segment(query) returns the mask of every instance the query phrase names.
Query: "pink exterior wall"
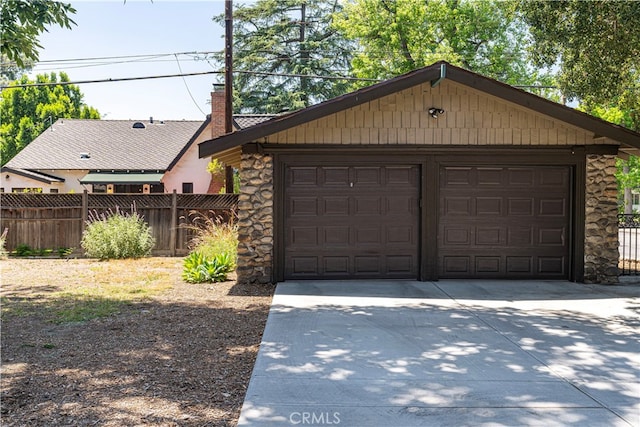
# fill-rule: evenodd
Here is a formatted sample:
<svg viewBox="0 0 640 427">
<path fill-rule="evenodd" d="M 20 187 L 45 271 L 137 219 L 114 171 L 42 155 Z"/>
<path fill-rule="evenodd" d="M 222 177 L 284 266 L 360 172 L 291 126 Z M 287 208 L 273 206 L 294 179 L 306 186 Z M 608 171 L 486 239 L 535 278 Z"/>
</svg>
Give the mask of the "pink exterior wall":
<svg viewBox="0 0 640 427">
<path fill-rule="evenodd" d="M 211 174 L 207 172 L 207 166 L 210 160 L 209 158 L 202 159 L 198 158 L 198 144 L 209 139 L 211 134 L 210 124 L 200 134 L 191 146 L 172 169 L 164 174 L 162 181 L 164 185 L 165 193 L 171 193 L 175 189 L 177 193 L 182 193 L 182 183 L 193 183 L 193 192 L 202 194 L 207 192 L 211 178 Z"/>
</svg>

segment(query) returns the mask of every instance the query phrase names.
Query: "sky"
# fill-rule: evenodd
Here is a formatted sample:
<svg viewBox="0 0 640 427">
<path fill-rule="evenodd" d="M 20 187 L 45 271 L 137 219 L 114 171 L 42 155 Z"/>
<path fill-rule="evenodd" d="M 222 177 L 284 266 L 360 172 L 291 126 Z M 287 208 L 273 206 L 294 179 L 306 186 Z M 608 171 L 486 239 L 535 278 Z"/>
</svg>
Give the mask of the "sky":
<svg viewBox="0 0 640 427">
<path fill-rule="evenodd" d="M 205 60 L 206 55 L 178 55 L 178 62 L 173 54 L 187 52 L 201 52 L 224 51 L 224 28 L 212 20 L 213 16 L 224 13 L 224 0 L 195 1 L 141 0 L 86 1 L 70 1 L 77 12 L 70 17 L 77 23 L 71 30 L 53 26 L 38 38 L 41 44 L 40 59 L 29 75 L 65 71 L 71 81 L 177 74 L 186 73 L 222 70 L 220 64 L 212 60 Z M 151 117 L 158 120 L 204 120 L 211 109 L 209 101 L 213 83 L 223 83 L 223 76 L 218 74 L 200 76 L 180 77 L 122 82 L 79 84 L 86 104 L 98 109 L 103 119 L 147 119 Z M 61 60 L 154 54 L 171 54 L 158 58 L 141 60 L 134 58 L 88 61 L 92 64 L 99 62 L 99 66 L 87 66 L 88 62 L 57 62 Z"/>
</svg>

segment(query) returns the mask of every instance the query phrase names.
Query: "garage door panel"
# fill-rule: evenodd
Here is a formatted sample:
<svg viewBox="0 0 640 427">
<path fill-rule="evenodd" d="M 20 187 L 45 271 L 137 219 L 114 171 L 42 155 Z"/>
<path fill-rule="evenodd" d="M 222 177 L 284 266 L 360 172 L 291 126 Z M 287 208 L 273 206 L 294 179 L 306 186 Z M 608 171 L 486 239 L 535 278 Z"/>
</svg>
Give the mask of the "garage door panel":
<svg viewBox="0 0 640 427">
<path fill-rule="evenodd" d="M 507 198 L 507 216 L 533 216 L 534 212 L 534 198 Z"/>
<path fill-rule="evenodd" d="M 449 197 L 445 196 L 443 201 L 444 209 L 444 214 L 448 216 L 451 215 L 460 215 L 469 216 L 472 212 L 471 207 L 472 203 L 471 201 L 471 197 Z"/>
<path fill-rule="evenodd" d="M 476 200 L 476 213 L 479 215 L 484 215 L 491 216 L 489 215 L 499 216 L 504 214 L 503 209 L 503 199 L 500 197 L 477 197 Z"/>
<path fill-rule="evenodd" d="M 538 269 L 540 273 L 547 274 L 555 275 L 556 274 L 560 275 L 565 273 L 565 267 L 566 261 L 564 257 L 553 257 L 546 256 L 538 258 Z"/>
<path fill-rule="evenodd" d="M 355 275 L 369 274 L 373 274 L 378 275 L 382 273 L 380 266 L 380 256 L 354 256 L 355 266 Z"/>
<path fill-rule="evenodd" d="M 485 185 L 490 186 L 503 185 L 504 177 L 503 168 L 477 168 L 477 182 L 480 187 Z"/>
<path fill-rule="evenodd" d="M 447 167 L 441 167 L 439 220 L 437 241 L 439 276 L 443 278 L 472 278 L 476 277 L 497 278 L 521 277 L 526 278 L 567 279 L 569 271 L 570 168 L 565 166 L 499 167 Z M 469 185 L 459 185 L 468 178 Z"/>
<path fill-rule="evenodd" d="M 288 186 L 313 186 L 317 185 L 317 172 L 315 168 L 311 167 L 293 167 L 288 175 L 289 179 Z"/>
<path fill-rule="evenodd" d="M 475 234 L 475 244 L 479 246 L 489 245 L 493 246 L 496 245 L 504 245 L 506 240 L 504 236 L 506 234 L 503 228 L 487 228 L 477 227 Z"/>
<path fill-rule="evenodd" d="M 336 274 L 343 275 L 349 275 L 349 270 L 350 260 L 348 256 L 331 256 L 327 257 L 324 257 L 323 261 L 324 267 L 324 273 L 331 275 L 331 274 L 336 275 Z"/>
<path fill-rule="evenodd" d="M 566 228 L 540 228 L 538 234 L 539 238 L 538 241 L 541 246 L 564 246 L 566 239 Z"/>
<path fill-rule="evenodd" d="M 380 231 L 378 227 L 357 227 L 355 230 L 355 239 L 356 245 L 370 245 L 372 244 L 379 245 L 384 242 L 381 241 Z"/>
<path fill-rule="evenodd" d="M 456 227 L 444 227 L 443 232 L 440 236 L 444 236 L 443 246 L 449 246 L 461 245 L 468 246 L 471 242 L 471 231 L 467 228 L 462 228 L 458 226 Z"/>
<path fill-rule="evenodd" d="M 566 207 L 567 200 L 564 198 L 556 198 L 552 199 L 540 199 L 539 203 L 539 207 L 538 216 L 552 216 L 565 217 L 567 214 L 567 205 Z"/>
<path fill-rule="evenodd" d="M 296 197 L 290 199 L 290 208 L 291 216 L 318 216 L 318 199 L 315 197 Z"/>
<path fill-rule="evenodd" d="M 316 274 L 318 270 L 318 257 L 314 257 L 308 256 L 304 257 L 300 256 L 301 257 L 292 257 L 292 269 L 295 275 L 307 275 L 311 276 Z"/>
<path fill-rule="evenodd" d="M 323 234 L 324 238 L 323 243 L 326 246 L 348 246 L 350 238 L 350 230 L 348 226 L 324 226 L 323 229 Z"/>
<path fill-rule="evenodd" d="M 323 197 L 323 215 L 339 215 L 347 216 L 349 213 L 349 198 L 345 196 L 346 197 Z"/>
<path fill-rule="evenodd" d="M 566 168 L 547 168 L 539 173 L 539 186 L 564 187 L 568 186 L 569 180 L 569 174 Z"/>
<path fill-rule="evenodd" d="M 534 229 L 530 226 L 511 226 L 507 228 L 507 246 L 528 246 L 532 245 L 533 241 L 533 235 Z"/>
<path fill-rule="evenodd" d="M 411 274 L 411 272 L 415 271 L 416 267 L 414 264 L 415 260 L 414 256 L 408 256 L 387 256 L 386 258 L 387 272 L 390 274 L 400 274 L 402 275 Z"/>
<path fill-rule="evenodd" d="M 385 166 L 381 165 L 351 167 L 330 165 L 299 168 L 295 165 L 285 167 L 284 234 L 284 279 L 307 278 L 418 278 L 420 219 L 419 200 L 420 175 L 418 166 L 402 165 Z"/>
<path fill-rule="evenodd" d="M 349 176 L 349 167 L 326 167 L 321 170 L 323 178 L 323 182 L 325 186 L 331 186 L 348 187 L 350 183 Z"/>
<path fill-rule="evenodd" d="M 354 174 L 353 185 L 360 187 L 372 187 L 377 188 L 381 185 L 382 181 L 381 170 L 379 167 L 353 167 Z"/>
<path fill-rule="evenodd" d="M 442 263 L 443 271 L 445 275 L 454 274 L 471 275 L 472 271 L 471 272 L 470 266 L 471 256 L 442 256 Z"/>
<path fill-rule="evenodd" d="M 535 183 L 535 170 L 531 168 L 510 168 L 506 170 L 507 176 L 507 180 L 506 185 L 512 187 L 533 187 Z"/>
<path fill-rule="evenodd" d="M 317 227 L 293 227 L 291 230 L 291 244 L 298 247 L 303 246 L 318 246 L 318 231 Z"/>
<path fill-rule="evenodd" d="M 403 166 L 393 167 L 389 166 L 385 168 L 386 176 L 386 184 L 390 186 L 413 187 L 417 187 L 416 174 L 413 173 L 414 169 L 413 167 Z"/>
<path fill-rule="evenodd" d="M 479 256 L 475 258 L 475 271 L 479 273 L 501 273 L 501 258 L 498 256 Z"/>
<path fill-rule="evenodd" d="M 386 228 L 386 242 L 392 245 L 395 244 L 411 244 L 415 242 L 414 238 L 417 236 L 417 230 L 413 227 L 409 225 L 399 225 L 397 226 L 390 226 Z"/>
<path fill-rule="evenodd" d="M 444 171 L 443 182 L 445 186 L 465 186 L 471 184 L 471 176 L 472 168 L 468 167 L 447 167 Z"/>
<path fill-rule="evenodd" d="M 533 274 L 533 256 L 506 256 L 506 273 L 520 273 Z"/>
<path fill-rule="evenodd" d="M 380 197 L 362 196 L 354 196 L 355 205 L 354 206 L 354 214 L 358 216 L 379 216 L 383 214 L 382 207 L 382 201 Z"/>
</svg>

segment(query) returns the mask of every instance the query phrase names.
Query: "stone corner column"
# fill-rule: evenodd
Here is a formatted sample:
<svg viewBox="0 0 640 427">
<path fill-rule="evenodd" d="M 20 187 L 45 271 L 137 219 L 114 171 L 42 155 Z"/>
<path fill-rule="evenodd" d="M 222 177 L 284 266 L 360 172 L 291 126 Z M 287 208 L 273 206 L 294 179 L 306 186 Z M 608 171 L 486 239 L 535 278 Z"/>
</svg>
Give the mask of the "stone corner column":
<svg viewBox="0 0 640 427">
<path fill-rule="evenodd" d="M 618 283 L 618 263 L 619 259 L 618 242 L 618 223 L 617 219 L 618 209 L 616 173 L 616 155 L 588 155 L 586 163 L 585 214 L 585 228 L 584 279 L 585 283 L 613 284 Z"/>
<path fill-rule="evenodd" d="M 273 161 L 271 156 L 262 154 L 242 154 L 240 174 L 240 190 L 238 206 L 238 239 L 237 282 L 244 284 L 267 284 L 273 282 Z"/>
</svg>

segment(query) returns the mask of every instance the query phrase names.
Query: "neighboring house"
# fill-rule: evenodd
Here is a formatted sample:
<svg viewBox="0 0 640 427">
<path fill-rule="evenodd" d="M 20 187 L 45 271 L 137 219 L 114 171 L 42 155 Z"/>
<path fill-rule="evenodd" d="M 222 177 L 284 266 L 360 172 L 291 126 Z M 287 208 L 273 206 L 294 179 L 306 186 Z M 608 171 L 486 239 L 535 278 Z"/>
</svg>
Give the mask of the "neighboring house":
<svg viewBox="0 0 640 427">
<path fill-rule="evenodd" d="M 304 279 L 357 279 L 362 278 L 432 280 L 451 278 L 554 279 L 614 284 L 618 280 L 617 185 L 614 177 L 616 156 L 639 152 L 640 134 L 466 70 L 442 62 L 357 91 L 199 144 L 201 157 L 223 157 L 240 169 L 238 276 L 239 282 L 267 282 Z"/>
<path fill-rule="evenodd" d="M 2 168 L 0 189 L 5 192 L 40 191 L 46 193 L 60 193 L 89 191 L 95 193 L 171 193 L 207 193 L 210 188 L 218 188 L 222 185 L 210 186 L 211 175 L 207 170 L 208 158 L 200 159 L 198 155 L 198 143 L 224 133 L 223 120 L 218 116 L 217 105 L 223 103 L 220 92 L 214 92 L 211 96 L 215 121 L 209 116 L 203 121 L 111 120 L 60 119 L 22 150 Z M 238 129 L 263 121 L 273 116 L 247 115 L 234 116 L 234 126 Z"/>
<path fill-rule="evenodd" d="M 162 121 L 59 119 L 9 161 L 2 170 L 2 188 L 4 192 L 14 192 L 26 189 L 39 189 L 43 192 L 81 192 L 85 190 L 95 193 L 141 193 L 188 192 L 206 192 L 210 176 L 205 169 L 209 160 L 197 158 L 197 143 L 210 137 L 211 133 L 203 134 L 211 121 Z"/>
</svg>

